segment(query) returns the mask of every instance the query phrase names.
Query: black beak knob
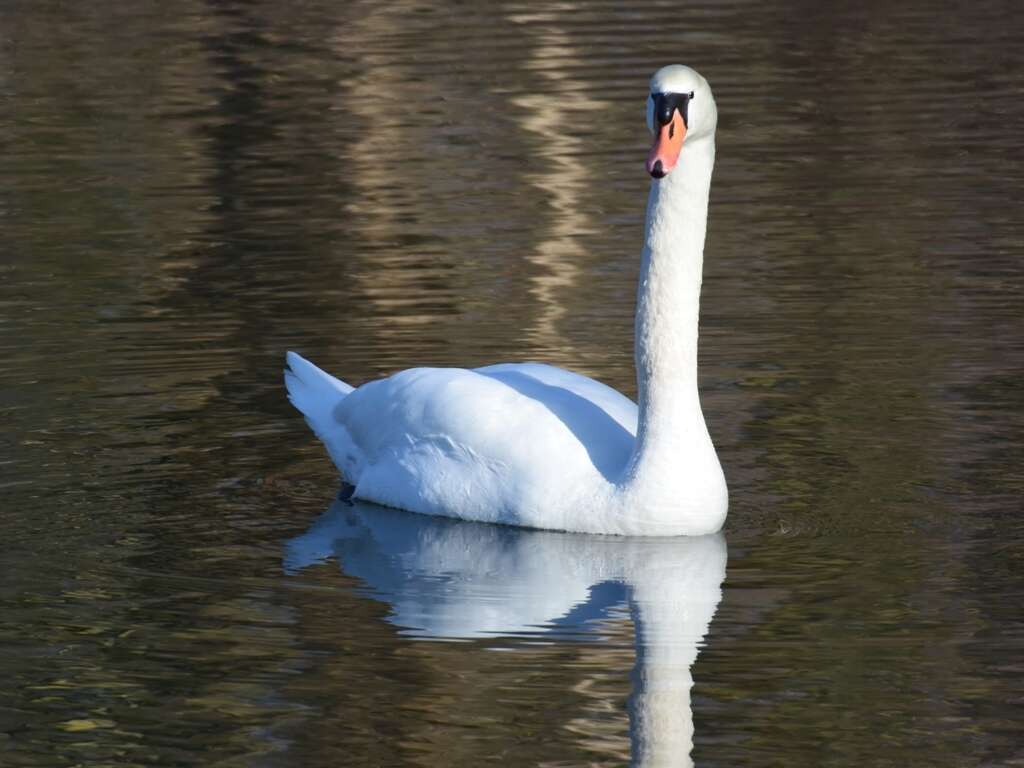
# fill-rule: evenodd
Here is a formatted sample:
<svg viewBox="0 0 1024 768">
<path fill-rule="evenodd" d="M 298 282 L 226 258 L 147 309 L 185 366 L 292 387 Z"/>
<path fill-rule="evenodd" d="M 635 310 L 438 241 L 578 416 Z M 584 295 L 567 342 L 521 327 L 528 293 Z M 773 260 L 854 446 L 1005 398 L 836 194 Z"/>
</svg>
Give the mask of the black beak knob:
<svg viewBox="0 0 1024 768">
<path fill-rule="evenodd" d="M 678 109 L 685 125 L 688 129 L 688 106 L 694 95 L 692 91 L 688 93 L 655 93 L 651 95 L 654 100 L 655 112 L 655 117 L 659 124 L 663 126 L 671 122 L 674 111 Z"/>
<path fill-rule="evenodd" d="M 660 103 L 656 102 L 656 117 L 660 125 L 666 125 L 671 121 L 673 113 L 675 109 L 675 105 L 670 103 L 667 99 L 661 99 Z"/>
</svg>

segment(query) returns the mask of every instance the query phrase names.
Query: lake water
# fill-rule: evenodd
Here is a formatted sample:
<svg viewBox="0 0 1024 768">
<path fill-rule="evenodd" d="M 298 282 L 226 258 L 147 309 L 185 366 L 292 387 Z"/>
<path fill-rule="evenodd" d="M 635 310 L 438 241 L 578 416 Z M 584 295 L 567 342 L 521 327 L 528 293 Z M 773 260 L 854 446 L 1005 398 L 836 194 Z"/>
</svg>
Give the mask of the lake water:
<svg viewBox="0 0 1024 768">
<path fill-rule="evenodd" d="M 1024 766 L 1024 231 L 1023 29 L 1016 3 L 675 3 L 205 2 L 46 2 L 0 5 L 0 765 L 9 766 L 608 766 L 621 764 L 727 766 Z M 530 358 L 570 367 L 634 394 L 631 322 L 646 190 L 644 100 L 649 73 L 675 60 L 696 66 L 713 85 L 721 114 L 702 297 L 701 382 L 704 409 L 731 488 L 730 516 L 722 537 L 663 542 L 518 531 L 335 503 L 338 475 L 284 395 L 280 371 L 289 348 L 356 384 L 413 364 L 470 365 Z"/>
</svg>

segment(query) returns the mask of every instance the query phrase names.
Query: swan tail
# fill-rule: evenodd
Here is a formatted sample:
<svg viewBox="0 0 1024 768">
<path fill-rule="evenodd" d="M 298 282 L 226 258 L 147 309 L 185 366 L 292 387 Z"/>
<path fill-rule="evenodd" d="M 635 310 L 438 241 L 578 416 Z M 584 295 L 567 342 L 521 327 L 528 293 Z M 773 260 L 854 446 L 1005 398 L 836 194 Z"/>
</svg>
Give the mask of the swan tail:
<svg viewBox="0 0 1024 768">
<path fill-rule="evenodd" d="M 333 415 L 336 407 L 354 388 L 325 372 L 296 353 L 289 351 L 286 356 L 285 383 L 290 401 L 304 416 L 308 424 L 320 439 L 330 447 L 339 426 Z"/>
</svg>

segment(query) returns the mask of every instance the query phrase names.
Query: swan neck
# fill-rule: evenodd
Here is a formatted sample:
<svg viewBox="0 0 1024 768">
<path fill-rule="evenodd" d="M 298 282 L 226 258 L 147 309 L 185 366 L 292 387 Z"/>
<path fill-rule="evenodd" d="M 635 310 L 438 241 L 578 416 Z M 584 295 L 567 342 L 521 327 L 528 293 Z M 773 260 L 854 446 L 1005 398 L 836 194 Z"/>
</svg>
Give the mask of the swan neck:
<svg viewBox="0 0 1024 768">
<path fill-rule="evenodd" d="M 728 493 L 723 474 L 701 410 L 697 378 L 697 347 L 699 306 L 710 179 L 714 161 L 714 137 L 708 136 L 684 144 L 677 166 L 669 176 L 653 183 L 648 204 L 637 301 L 635 336 L 635 356 L 639 401 L 637 432 L 632 455 L 617 486 L 618 500 L 635 512 L 623 532 L 701 535 L 719 530 L 727 513 Z"/>
<path fill-rule="evenodd" d="M 676 398 L 680 392 L 695 393 L 697 388 L 697 348 L 699 305 L 710 181 L 713 162 L 713 144 L 707 140 L 703 145 L 684 147 L 676 172 L 652 184 L 648 203 L 638 296 L 635 357 L 642 408 L 658 405 L 658 399 L 667 393 Z"/>
<path fill-rule="evenodd" d="M 698 397 L 697 356 L 699 306 L 710 182 L 714 161 L 713 138 L 704 138 L 684 146 L 678 165 L 671 175 L 653 183 L 648 201 L 637 304 L 635 335 L 635 355 L 639 400 L 639 422 L 633 468 L 636 475 L 652 452 L 677 453 L 680 445 L 708 439 Z"/>
</svg>

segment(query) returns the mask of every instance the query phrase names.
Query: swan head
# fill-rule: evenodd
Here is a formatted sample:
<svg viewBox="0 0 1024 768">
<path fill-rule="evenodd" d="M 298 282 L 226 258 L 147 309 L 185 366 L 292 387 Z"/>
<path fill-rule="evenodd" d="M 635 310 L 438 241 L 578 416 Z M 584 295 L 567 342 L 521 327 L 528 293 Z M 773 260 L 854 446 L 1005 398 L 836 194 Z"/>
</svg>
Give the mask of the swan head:
<svg viewBox="0 0 1024 768">
<path fill-rule="evenodd" d="M 717 109 L 707 81 L 692 68 L 681 65 L 668 65 L 655 72 L 650 81 L 650 92 L 647 99 L 647 125 L 655 139 L 646 163 L 647 172 L 657 180 L 668 175 L 677 164 L 684 142 L 691 143 L 704 137 L 713 137 L 717 122 Z"/>
</svg>

